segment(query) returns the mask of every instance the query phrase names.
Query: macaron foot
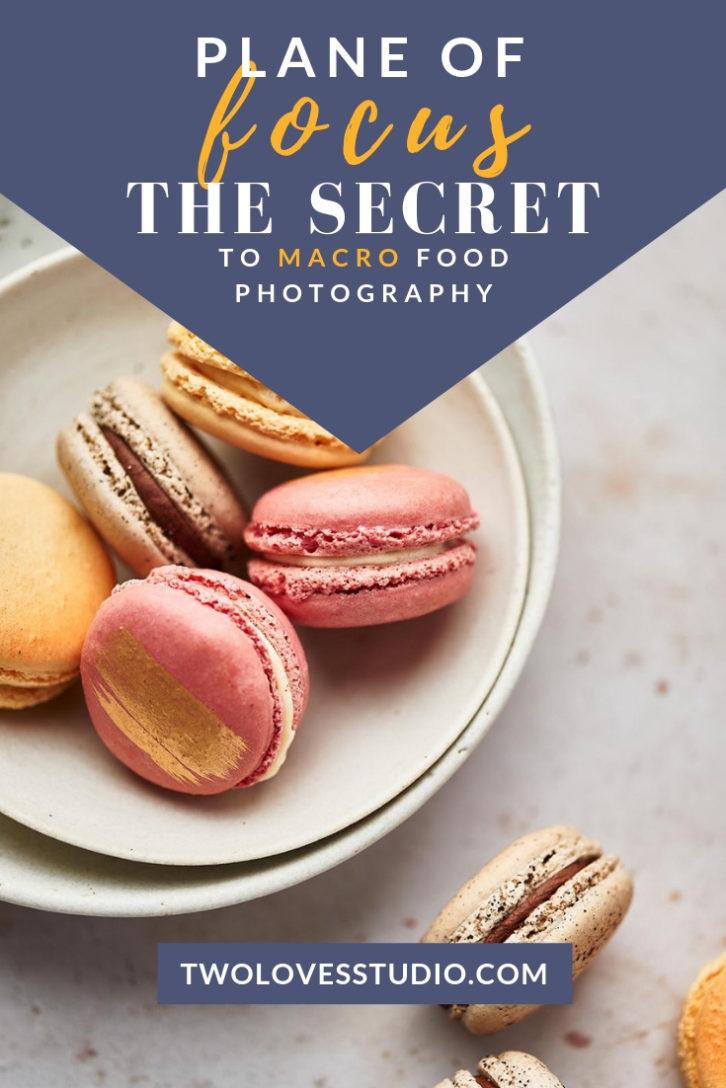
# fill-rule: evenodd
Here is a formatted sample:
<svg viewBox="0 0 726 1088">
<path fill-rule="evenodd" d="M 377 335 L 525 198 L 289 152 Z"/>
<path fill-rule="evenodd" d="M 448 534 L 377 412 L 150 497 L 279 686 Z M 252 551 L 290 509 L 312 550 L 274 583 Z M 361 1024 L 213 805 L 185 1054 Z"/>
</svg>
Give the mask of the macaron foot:
<svg viewBox="0 0 726 1088">
<path fill-rule="evenodd" d="M 21 686 L 5 683 L 0 683 L 0 708 L 5 709 L 19 710 L 39 705 L 52 699 L 66 690 L 73 682 L 74 677 L 64 682 L 33 687 L 27 686 Z"/>
</svg>

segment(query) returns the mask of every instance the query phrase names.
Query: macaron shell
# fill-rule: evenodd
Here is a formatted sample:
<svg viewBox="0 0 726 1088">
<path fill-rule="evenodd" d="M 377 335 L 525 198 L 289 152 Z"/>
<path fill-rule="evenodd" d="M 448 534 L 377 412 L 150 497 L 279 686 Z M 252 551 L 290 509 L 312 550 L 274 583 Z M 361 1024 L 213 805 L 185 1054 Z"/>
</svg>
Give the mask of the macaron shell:
<svg viewBox="0 0 726 1088">
<path fill-rule="evenodd" d="M 203 605 L 212 602 L 219 608 L 227 607 L 231 613 L 236 614 L 240 608 L 249 614 L 257 628 L 270 643 L 282 662 L 290 687 L 296 727 L 306 708 L 310 688 L 308 666 L 304 651 L 296 632 L 286 615 L 257 587 L 232 575 L 223 572 L 173 567 L 161 567 L 152 572 L 147 581 L 153 584 L 160 584 L 179 589 L 196 597 Z"/>
<path fill-rule="evenodd" d="M 562 886 L 557 893 L 533 914 L 524 926 L 504 943 L 572 943 L 573 981 L 583 972 L 613 935 L 626 913 L 632 897 L 632 880 L 618 862 L 602 879 L 588 887 L 577 889 L 576 879 Z M 489 1034 L 499 1031 L 520 1021 L 538 1009 L 539 1004 L 525 1005 L 471 1005 L 452 1009 L 453 1018 L 460 1018 L 465 1027 L 474 1034 Z M 541 922 L 538 928 L 533 921 L 539 913 Z M 528 929 L 532 922 L 534 931 Z"/>
<path fill-rule="evenodd" d="M 452 1078 L 446 1078 L 438 1083 L 434 1088 L 479 1088 L 473 1074 L 465 1070 L 458 1070 Z"/>
<path fill-rule="evenodd" d="M 542 905 L 551 911 L 550 924 L 544 925 L 534 936 L 526 937 L 526 926 L 517 940 L 517 933 L 505 943 L 521 943 L 525 940 L 532 943 L 573 943 L 573 979 L 577 978 L 592 961 L 612 936 L 626 913 L 632 897 L 632 882 L 622 866 L 617 866 L 609 875 L 579 896 L 576 902 L 568 902 L 563 906 L 558 892 L 551 903 Z M 539 1005 L 475 1005 L 452 1007 L 452 1016 L 460 1020 L 471 1033 L 481 1035 L 495 1033 L 520 1021 L 538 1009 Z"/>
<path fill-rule="evenodd" d="M 684 1077 L 689 1088 L 726 1088 L 726 955 L 704 967 L 690 988 L 686 996 L 678 1028 L 678 1053 Z"/>
<path fill-rule="evenodd" d="M 456 549 L 431 559 L 385 566 L 304 568 L 251 559 L 248 566 L 250 579 L 268 594 L 294 622 L 311 627 L 339 627 L 368 626 L 414 618 L 442 608 L 462 598 L 470 589 L 473 577 L 475 552 L 471 545 L 463 544 Z"/>
<path fill-rule="evenodd" d="M 83 685 L 91 718 L 104 743 L 120 760 L 144 778 L 169 789 L 201 794 L 218 793 L 230 788 L 255 770 L 266 752 L 273 733 L 273 707 L 268 680 L 254 646 L 226 616 L 162 584 L 138 583 L 128 583 L 104 605 L 85 642 L 82 664 Z"/>
<path fill-rule="evenodd" d="M 563 1088 L 562 1084 L 540 1060 L 529 1054 L 517 1051 L 508 1051 L 496 1056 L 487 1056 L 480 1061 L 476 1075 L 464 1070 L 458 1071 L 453 1077 L 440 1082 L 435 1088 L 481 1088 L 476 1076 L 485 1077 L 488 1085 L 490 1081 L 493 1088 Z"/>
<path fill-rule="evenodd" d="M 633 888 L 630 876 L 614 855 L 600 855 L 600 846 L 573 828 L 558 825 L 529 834 L 514 842 L 479 871 L 443 909 L 424 937 L 423 941 L 485 941 L 487 933 L 514 908 L 527 899 L 533 890 L 574 863 L 592 856 L 592 860 L 537 906 L 507 939 L 505 943 L 571 943 L 573 947 L 573 980 L 585 969 L 617 929 L 631 902 Z M 450 1017 L 460 1020 L 473 1034 L 490 1034 L 516 1023 L 537 1009 L 538 1005 L 473 1005 L 451 1006 Z"/>
<path fill-rule="evenodd" d="M 455 931 L 489 899 L 500 894 L 502 889 L 512 882 L 519 884 L 524 895 L 528 892 L 528 881 L 541 882 L 576 859 L 601 853 L 600 845 L 571 826 L 555 825 L 526 834 L 514 841 L 479 870 L 442 909 L 423 938 L 423 942 L 442 942 L 450 940 Z M 520 897 L 516 896 L 506 906 L 514 906 Z"/>
<path fill-rule="evenodd" d="M 137 574 L 143 577 L 157 566 L 167 564 L 196 565 L 196 561 L 237 571 L 242 564 L 242 534 L 246 521 L 245 511 L 220 468 L 195 437 L 172 414 L 152 388 L 133 378 L 118 378 L 93 396 L 91 413 L 82 413 L 57 437 L 58 460 L 73 489 L 98 530 Z M 150 510 L 132 475 L 132 468 L 114 448 L 105 426 L 120 438 L 154 485 L 156 506 Z"/>
<path fill-rule="evenodd" d="M 460 1021 L 463 1026 L 472 1034 L 481 1036 L 496 1033 L 516 1024 L 542 1007 L 538 1004 L 528 1005 L 475 1005 L 453 1006 L 449 1014 L 451 1019 Z"/>
<path fill-rule="evenodd" d="M 215 527 L 231 541 L 239 542 L 247 521 L 246 515 L 232 486 L 221 466 L 182 422 L 170 412 L 155 390 L 145 383 L 129 377 L 121 377 L 112 382 L 110 388 L 129 409 L 133 417 L 178 470 L 180 475 Z"/>
<path fill-rule="evenodd" d="M 478 1067 L 478 1073 L 490 1078 L 498 1088 L 563 1088 L 562 1084 L 540 1060 L 530 1054 L 518 1051 L 507 1051 L 497 1056 L 489 1056 L 482 1059 Z"/>
<path fill-rule="evenodd" d="M 59 464 L 88 516 L 103 537 L 136 574 L 143 577 L 156 567 L 172 563 L 191 564 L 191 559 L 182 549 L 173 544 L 155 524 L 117 462 L 98 427 L 89 415 L 81 414 L 77 420 L 79 427 L 67 428 L 58 435 L 57 452 Z"/>
<path fill-rule="evenodd" d="M 211 379 L 207 372 L 202 373 L 180 354 L 166 354 L 162 360 L 163 379 L 161 393 L 164 400 L 178 415 L 207 433 L 247 451 L 269 459 L 304 467 L 321 468 L 360 463 L 369 455 L 370 450 L 357 453 L 305 416 L 281 413 L 239 395 Z"/>
<path fill-rule="evenodd" d="M 251 771 L 235 784 L 235 788 L 246 788 L 276 775 L 283 765 L 308 701 L 310 684 L 307 661 L 300 641 L 290 621 L 274 603 L 252 584 L 224 572 L 180 567 L 166 567 L 154 570 L 146 581 L 153 585 L 163 585 L 189 596 L 207 609 L 211 608 L 226 616 L 244 632 L 245 637 L 253 643 L 265 668 L 270 689 L 275 691 L 275 702 L 282 707 L 282 715 L 274 714 L 272 733 L 264 754 Z"/>
<path fill-rule="evenodd" d="M 614 855 L 604 855 L 563 884 L 548 900 L 531 913 L 526 922 L 509 938 L 507 943 L 571 943 L 573 948 L 573 979 L 577 978 L 610 939 L 624 918 L 632 901 L 633 885 L 630 875 Z"/>
<path fill-rule="evenodd" d="M 27 704 L 28 688 L 46 688 L 46 697 L 57 694 L 77 674 L 84 637 L 101 604 L 116 583 L 112 564 L 96 533 L 69 501 L 41 482 L 13 474 L 0 474 L 0 680 L 1 684 L 24 689 L 11 705 Z"/>
<path fill-rule="evenodd" d="M 373 550 L 387 551 L 439 543 L 456 538 L 476 527 L 479 519 L 472 513 L 468 492 L 456 481 L 439 473 L 404 465 L 377 465 L 316 474 L 285 483 L 267 492 L 256 502 L 245 537 L 250 548 L 265 553 L 324 556 L 366 554 Z"/>
</svg>

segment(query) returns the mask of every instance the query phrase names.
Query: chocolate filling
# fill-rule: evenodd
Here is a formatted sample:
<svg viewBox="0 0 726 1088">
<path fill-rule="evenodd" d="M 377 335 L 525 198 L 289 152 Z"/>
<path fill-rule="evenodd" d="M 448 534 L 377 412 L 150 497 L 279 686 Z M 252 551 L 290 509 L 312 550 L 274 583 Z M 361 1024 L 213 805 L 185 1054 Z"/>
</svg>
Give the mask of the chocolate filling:
<svg viewBox="0 0 726 1088">
<path fill-rule="evenodd" d="M 512 935 L 534 910 L 549 899 L 563 885 L 589 864 L 596 859 L 597 855 L 592 855 L 572 863 L 549 878 L 530 892 L 523 901 L 498 922 L 484 939 L 483 943 L 501 943 L 505 941 Z"/>
<path fill-rule="evenodd" d="M 152 519 L 159 525 L 169 540 L 185 551 L 196 564 L 202 567 L 215 567 L 219 565 L 219 559 L 206 545 L 185 515 L 170 498 L 141 461 L 130 448 L 123 438 L 106 426 L 101 426 L 101 430 Z"/>
<path fill-rule="evenodd" d="M 498 1088 L 498 1087 L 495 1081 L 491 1079 L 486 1075 L 480 1074 L 474 1078 L 477 1084 L 482 1088 Z"/>
</svg>

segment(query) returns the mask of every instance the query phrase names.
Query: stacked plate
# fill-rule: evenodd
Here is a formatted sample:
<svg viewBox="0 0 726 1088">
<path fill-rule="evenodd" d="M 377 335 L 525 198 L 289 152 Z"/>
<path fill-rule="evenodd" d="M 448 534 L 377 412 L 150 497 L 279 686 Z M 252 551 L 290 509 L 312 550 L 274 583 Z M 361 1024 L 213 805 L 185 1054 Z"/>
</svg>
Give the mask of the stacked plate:
<svg viewBox="0 0 726 1088">
<path fill-rule="evenodd" d="M 90 725 L 79 688 L 37 709 L 0 713 L 0 898 L 41 908 L 78 913 L 141 915 L 207 909 L 264 895 L 308 878 L 352 856 L 400 824 L 445 782 L 485 733 L 516 681 L 538 628 L 550 590 L 558 543 L 559 487 L 556 447 L 538 370 L 525 345 L 512 347 L 394 431 L 376 452 L 373 460 L 421 465 L 450 475 L 464 483 L 482 519 L 475 586 L 463 602 L 430 616 L 389 626 L 346 631 L 301 630 L 311 669 L 311 701 L 298 739 L 280 776 L 258 788 L 207 798 L 186 797 L 159 790 L 132 775 L 105 751 Z M 93 390 L 117 375 L 131 373 L 157 384 L 166 320 L 159 311 L 80 254 L 64 250 L 5 281 L 0 291 L 0 326 L 3 336 L 0 415 L 0 469 L 34 476 L 67 493 L 54 456 L 55 434 L 87 403 Z M 215 449 L 250 506 L 261 492 L 299 471 L 264 461 L 217 443 Z"/>
</svg>

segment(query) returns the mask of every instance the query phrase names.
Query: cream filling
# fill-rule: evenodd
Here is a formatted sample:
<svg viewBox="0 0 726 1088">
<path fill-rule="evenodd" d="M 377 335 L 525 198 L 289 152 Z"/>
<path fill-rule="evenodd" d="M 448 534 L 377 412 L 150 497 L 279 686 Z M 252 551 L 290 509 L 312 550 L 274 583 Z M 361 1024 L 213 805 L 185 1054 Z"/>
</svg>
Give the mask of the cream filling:
<svg viewBox="0 0 726 1088">
<path fill-rule="evenodd" d="M 277 754 L 266 772 L 258 781 L 263 781 L 275 775 L 285 761 L 289 746 L 294 736 L 294 710 L 291 687 L 282 660 L 273 646 L 259 628 L 255 624 L 255 629 L 271 664 L 274 681 L 282 703 L 282 713 L 281 736 Z"/>
<path fill-rule="evenodd" d="M 428 558 L 441 554 L 460 543 L 459 539 L 453 541 L 387 552 L 375 553 L 357 556 L 334 556 L 320 557 L 283 555 L 264 553 L 263 558 L 269 562 L 302 567 L 339 567 L 384 566 Z"/>
</svg>

